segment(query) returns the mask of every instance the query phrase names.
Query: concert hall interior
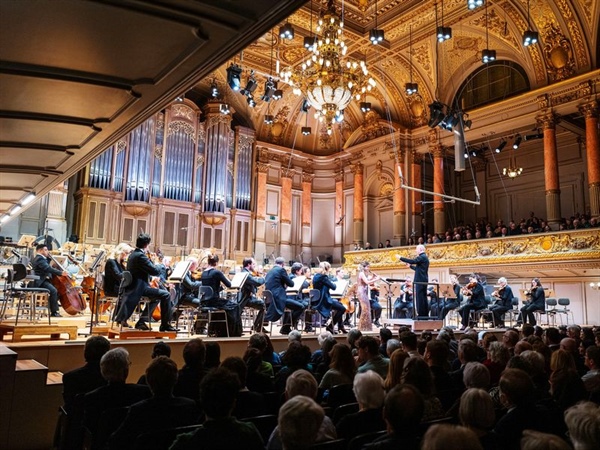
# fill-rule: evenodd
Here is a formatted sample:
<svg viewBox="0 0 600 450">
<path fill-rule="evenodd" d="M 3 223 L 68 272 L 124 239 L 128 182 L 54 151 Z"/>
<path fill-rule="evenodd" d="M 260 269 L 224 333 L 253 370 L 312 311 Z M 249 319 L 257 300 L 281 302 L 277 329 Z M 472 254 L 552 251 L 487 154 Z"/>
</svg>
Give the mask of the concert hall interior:
<svg viewBox="0 0 600 450">
<path fill-rule="evenodd" d="M 0 367 L 15 367 L 14 359 L 40 362 L 60 386 L 62 374 L 79 366 L 86 337 L 101 333 L 130 351 L 135 378 L 142 374 L 156 337 L 170 339 L 179 365 L 183 346 L 199 329 L 193 320 L 178 332 L 162 334 L 171 325 L 155 323 L 153 334 L 124 330 L 110 320 L 115 302 L 103 302 L 102 279 L 106 260 L 122 242 L 134 248 L 140 232 L 152 236 L 147 250 L 153 262 L 175 267 L 196 257 L 199 279 L 210 255 L 219 257 L 216 269 L 233 279 L 247 257 L 256 260 L 255 277 L 270 272 L 281 257 L 288 272 L 295 261 L 317 273 L 325 262 L 344 270 L 349 283 L 335 300 L 358 309 L 356 286 L 363 261 L 382 279 L 368 289 L 379 292 L 381 324 L 393 329 L 405 323 L 418 331 L 461 326 L 456 313 L 436 321 L 393 318 L 392 305 L 413 273 L 399 258 L 415 258 L 415 245 L 425 244 L 432 289 L 452 290 L 452 276 L 466 286 L 470 274 L 477 273 L 490 301 L 505 277 L 521 308 L 530 295 L 532 279 L 542 280 L 547 311 L 535 317 L 543 327 L 573 324 L 600 327 L 600 2 L 585 0 L 272 0 L 206 2 L 74 1 L 0 1 L 0 269 L 1 279 Z M 44 293 L 20 292 L 10 278 L 21 262 L 30 270 L 39 243 L 45 243 L 84 306 L 68 312 L 63 303 L 55 316 Z M 19 441 L 22 428 L 3 419 L 9 414 L 24 418 L 26 410 L 0 408 L 0 448 L 48 448 L 61 393 L 41 393 L 51 407 L 51 424 L 41 425 L 39 434 Z M 199 336 L 222 344 L 224 356 L 240 356 L 256 326 L 254 313 L 243 321 L 244 337 Z M 14 401 L 6 382 L 22 393 L 29 384 L 1 371 L 0 397 Z M 321 321 L 302 316 L 305 341 L 315 351 Z M 287 348 L 286 326 L 265 323 L 277 351 Z M 474 327 L 503 334 L 480 313 Z M 179 284 L 188 272 L 180 265 L 181 275 L 167 281 Z M 357 310 L 346 328 L 358 325 Z M 239 294 L 223 291 L 229 302 Z"/>
</svg>

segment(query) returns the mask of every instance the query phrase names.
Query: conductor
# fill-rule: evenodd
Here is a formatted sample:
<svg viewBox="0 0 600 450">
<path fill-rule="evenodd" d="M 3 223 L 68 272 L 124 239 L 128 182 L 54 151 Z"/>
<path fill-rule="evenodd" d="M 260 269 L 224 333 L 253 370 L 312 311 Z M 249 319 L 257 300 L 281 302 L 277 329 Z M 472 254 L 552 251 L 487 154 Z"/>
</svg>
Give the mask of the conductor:
<svg viewBox="0 0 600 450">
<path fill-rule="evenodd" d="M 414 282 L 414 301 L 416 305 L 417 316 L 424 318 L 428 316 L 427 289 L 429 260 L 425 252 L 425 245 L 417 245 L 416 250 L 417 258 L 412 259 L 400 257 L 401 261 L 406 263 L 408 267 L 415 271 Z"/>
</svg>

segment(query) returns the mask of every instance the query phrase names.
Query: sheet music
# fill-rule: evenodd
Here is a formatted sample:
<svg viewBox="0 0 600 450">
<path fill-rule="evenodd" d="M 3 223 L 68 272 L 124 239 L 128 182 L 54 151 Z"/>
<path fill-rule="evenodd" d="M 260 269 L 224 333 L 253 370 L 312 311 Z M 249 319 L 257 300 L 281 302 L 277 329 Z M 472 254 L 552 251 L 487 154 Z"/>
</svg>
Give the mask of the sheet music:
<svg viewBox="0 0 600 450">
<path fill-rule="evenodd" d="M 171 283 L 180 283 L 183 279 L 189 270 L 190 264 L 191 266 L 191 261 L 185 260 L 187 261 L 181 261 L 177 263 L 171 275 L 167 281 Z"/>
<path fill-rule="evenodd" d="M 295 283 L 293 287 L 287 287 L 285 291 L 289 294 L 294 294 L 298 293 L 301 289 L 303 284 L 306 279 L 307 278 L 303 276 L 299 276 L 294 278 L 291 280 Z"/>
<path fill-rule="evenodd" d="M 243 286 L 246 281 L 249 274 L 250 273 L 245 271 L 243 272 L 239 272 L 235 274 L 231 280 L 231 289 L 239 289 Z"/>
<path fill-rule="evenodd" d="M 453 285 L 450 283 L 440 283 L 439 286 L 439 295 L 440 297 L 451 298 L 455 298 L 457 297 L 454 291 Z"/>
<path fill-rule="evenodd" d="M 349 282 L 349 280 L 345 280 L 344 279 L 340 280 L 334 281 L 336 288 L 335 290 L 330 290 L 330 295 L 333 297 L 343 297 L 347 289 Z"/>
</svg>

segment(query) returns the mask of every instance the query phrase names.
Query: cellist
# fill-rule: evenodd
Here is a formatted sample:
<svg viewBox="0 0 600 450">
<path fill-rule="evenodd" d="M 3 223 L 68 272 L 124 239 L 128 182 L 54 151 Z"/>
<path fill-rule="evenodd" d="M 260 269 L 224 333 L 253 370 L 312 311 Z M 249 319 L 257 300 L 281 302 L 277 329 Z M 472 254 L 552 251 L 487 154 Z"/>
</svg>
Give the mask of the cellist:
<svg viewBox="0 0 600 450">
<path fill-rule="evenodd" d="M 58 290 L 51 284 L 51 279 L 54 275 L 67 277 L 71 275 L 68 272 L 57 269 L 51 266 L 50 263 L 51 259 L 49 255 L 49 251 L 46 244 L 38 244 L 36 247 L 36 256 L 31 264 L 36 276 L 39 276 L 39 280 L 35 280 L 35 287 L 38 287 L 48 289 L 50 293 L 49 298 L 50 317 L 62 317 L 59 311 L 58 298 Z"/>
</svg>

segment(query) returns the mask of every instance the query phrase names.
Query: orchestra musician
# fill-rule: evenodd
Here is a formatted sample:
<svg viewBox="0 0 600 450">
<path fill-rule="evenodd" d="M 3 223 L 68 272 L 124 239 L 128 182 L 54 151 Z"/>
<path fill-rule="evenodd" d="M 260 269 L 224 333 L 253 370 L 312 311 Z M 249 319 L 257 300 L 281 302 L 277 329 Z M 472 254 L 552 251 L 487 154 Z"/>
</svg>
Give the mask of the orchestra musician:
<svg viewBox="0 0 600 450">
<path fill-rule="evenodd" d="M 497 328 L 505 328 L 503 317 L 505 312 L 512 309 L 512 301 L 514 296 L 512 290 L 508 284 L 507 280 L 504 276 L 498 279 L 499 289 L 491 294 L 495 299 L 495 303 L 488 308 L 492 311 L 494 318 L 493 322 Z"/>
<path fill-rule="evenodd" d="M 133 248 L 128 243 L 121 243 L 116 246 L 111 255 L 105 262 L 104 273 L 103 288 L 105 296 L 112 297 L 118 297 L 121 282 L 123 278 L 123 273 L 126 269 L 126 262 L 128 255 L 132 252 Z"/>
<path fill-rule="evenodd" d="M 329 262 L 325 261 L 319 263 L 319 271 L 313 276 L 313 288 L 320 291 L 320 301 L 313 307 L 325 318 L 331 317 L 331 323 L 325 328 L 334 335 L 334 326 L 337 325 L 339 332 L 346 333 L 343 322 L 343 317 L 346 310 L 345 306 L 337 300 L 332 298 L 330 294 L 330 289 L 336 290 L 336 286 L 329 276 L 331 266 Z"/>
<path fill-rule="evenodd" d="M 457 275 L 451 274 L 450 277 L 450 282 L 453 286 L 453 290 L 456 298 L 446 298 L 442 304 L 440 308 L 440 319 L 444 320 L 449 311 L 453 310 L 459 307 L 461 303 L 462 299 L 462 287 L 459 283 Z"/>
<path fill-rule="evenodd" d="M 463 295 L 466 295 L 470 297 L 468 303 L 462 307 L 461 314 L 461 330 L 463 330 L 469 325 L 470 313 L 472 310 L 477 311 L 486 308 L 485 292 L 483 286 L 480 281 L 478 276 L 472 273 L 469 277 L 469 284 L 463 288 Z"/>
<path fill-rule="evenodd" d="M 207 265 L 202 273 L 201 280 L 202 286 L 208 286 L 212 288 L 213 292 L 212 296 L 203 298 L 203 305 L 221 309 L 226 311 L 229 329 L 229 336 L 242 336 L 242 327 L 240 311 L 237 301 L 231 301 L 227 299 L 221 298 L 222 285 L 231 288 L 231 283 L 227 277 L 219 270 L 216 267 L 220 258 L 216 255 L 209 255 L 207 258 Z"/>
<path fill-rule="evenodd" d="M 153 264 L 148 255 L 148 247 L 151 241 L 150 235 L 145 233 L 140 233 L 136 240 L 136 248 L 132 251 L 127 260 L 127 270 L 132 274 L 132 282 L 130 286 L 126 288 L 116 320 L 125 326 L 128 326 L 127 321 L 130 317 L 142 296 L 146 297 L 150 300 L 140 315 L 139 320 L 135 325 L 135 329 L 146 330 L 150 329 L 147 323 L 148 318 L 160 302 L 161 314 L 160 332 L 173 332 L 178 330 L 170 325 L 171 311 L 170 293 L 166 289 L 150 287 L 150 276 L 159 276 L 160 272 L 158 268 Z"/>
<path fill-rule="evenodd" d="M 427 296 L 429 300 L 429 308 L 430 316 L 437 318 L 440 312 L 440 301 L 437 294 L 436 285 L 427 285 Z M 436 284 L 438 283 L 438 279 L 435 278 L 430 281 Z"/>
<path fill-rule="evenodd" d="M 404 283 L 401 286 L 401 293 L 394 303 L 393 310 L 393 318 L 413 318 L 413 309 L 414 305 L 413 300 L 413 287 L 412 278 L 409 276 L 407 276 Z"/>
<path fill-rule="evenodd" d="M 190 264 L 188 269 L 180 284 L 180 294 L 178 304 L 181 304 L 191 306 L 200 306 L 200 300 L 198 297 L 199 289 L 202 285 L 202 282 L 193 279 L 192 275 L 198 268 L 199 263 L 197 257 L 188 257 L 187 260 Z"/>
<path fill-rule="evenodd" d="M 161 283 L 165 283 L 170 276 L 172 272 L 172 268 L 170 266 L 170 258 L 164 256 L 160 251 L 157 255 L 158 262 L 156 265 L 160 272 L 159 276 Z"/>
<path fill-rule="evenodd" d="M 47 246 L 44 242 L 40 244 L 36 245 L 36 255 L 32 262 L 32 268 L 39 279 L 34 282 L 35 287 L 47 289 L 49 292 L 49 300 L 50 317 L 62 317 L 59 311 L 58 296 L 58 292 L 51 282 L 53 275 L 60 276 L 71 276 L 68 272 L 52 267 L 50 264 L 51 259 L 49 255 L 49 251 Z"/>
<path fill-rule="evenodd" d="M 517 326 L 519 326 L 523 323 L 529 322 L 531 325 L 535 326 L 537 322 L 535 318 L 534 311 L 545 311 L 545 293 L 539 278 L 534 278 L 531 283 L 531 288 L 528 297 L 531 297 L 522 308 L 517 321 Z"/>
<path fill-rule="evenodd" d="M 257 311 L 255 320 L 253 326 L 254 331 L 266 333 L 267 331 L 263 326 L 265 311 L 265 302 L 257 297 L 257 288 L 265 283 L 265 279 L 257 270 L 256 262 L 254 258 L 248 257 L 243 260 L 242 267 L 242 272 L 248 272 L 248 276 L 240 290 L 239 295 L 239 303 L 240 309 L 247 307 L 251 308 Z"/>
<path fill-rule="evenodd" d="M 370 289 L 369 299 L 371 310 L 371 318 L 374 325 L 381 328 L 380 320 L 382 312 L 382 307 L 379 302 L 379 295 L 380 291 L 379 287 L 376 282 L 379 280 L 378 275 L 371 272 L 368 277 L 370 281 L 373 279 L 374 283 Z"/>
<path fill-rule="evenodd" d="M 361 331 L 372 331 L 371 306 L 371 300 L 369 294 L 369 287 L 373 286 L 376 281 L 380 280 L 380 277 L 370 272 L 370 264 L 368 261 L 364 261 L 358 265 L 357 282 L 357 288 L 356 290 L 361 308 L 361 312 L 360 316 L 358 329 Z"/>
<path fill-rule="evenodd" d="M 286 287 L 293 287 L 294 283 L 288 274 L 284 267 L 286 260 L 282 257 L 276 257 L 274 266 L 270 269 L 265 278 L 265 289 L 270 291 L 273 296 L 273 302 L 267 306 L 267 311 L 265 319 L 270 322 L 274 322 L 280 319 L 287 307 L 292 311 L 292 325 L 296 326 L 299 319 L 305 306 L 293 296 L 287 296 Z M 285 320 L 284 324 L 280 330 L 281 334 L 289 334 L 291 327 Z"/>
<path fill-rule="evenodd" d="M 429 260 L 425 252 L 425 246 L 421 244 L 416 246 L 416 258 L 412 259 L 400 257 L 400 260 L 406 263 L 408 267 L 415 271 L 414 280 L 417 283 L 414 289 L 414 299 L 416 303 L 417 316 L 423 317 L 428 316 L 427 291 L 427 284 L 418 284 L 428 282 L 428 274 Z"/>
</svg>

